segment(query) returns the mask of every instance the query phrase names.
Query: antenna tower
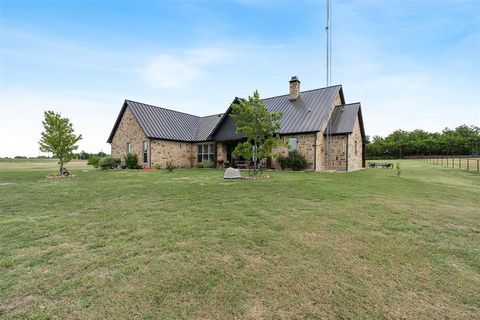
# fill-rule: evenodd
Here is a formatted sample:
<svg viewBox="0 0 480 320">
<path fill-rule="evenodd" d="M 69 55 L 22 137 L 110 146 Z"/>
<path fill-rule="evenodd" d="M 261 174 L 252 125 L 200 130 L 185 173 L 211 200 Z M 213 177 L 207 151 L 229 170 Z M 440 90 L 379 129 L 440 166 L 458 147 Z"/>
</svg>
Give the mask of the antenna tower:
<svg viewBox="0 0 480 320">
<path fill-rule="evenodd" d="M 326 0 L 326 25 L 325 29 L 326 33 L 326 87 L 329 87 L 331 84 L 331 65 L 332 59 L 331 55 L 332 51 L 331 38 L 331 5 L 330 0 Z M 327 126 L 326 131 L 327 129 L 326 142 L 326 170 L 330 169 L 331 165 L 330 156 L 331 158 L 331 142 L 330 121 L 331 109 L 327 114 Z"/>
</svg>

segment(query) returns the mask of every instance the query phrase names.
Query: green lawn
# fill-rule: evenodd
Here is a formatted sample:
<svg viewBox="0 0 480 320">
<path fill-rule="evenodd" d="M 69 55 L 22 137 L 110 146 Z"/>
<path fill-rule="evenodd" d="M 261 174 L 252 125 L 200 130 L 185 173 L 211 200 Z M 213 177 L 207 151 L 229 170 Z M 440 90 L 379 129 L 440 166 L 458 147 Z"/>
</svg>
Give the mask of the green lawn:
<svg viewBox="0 0 480 320">
<path fill-rule="evenodd" d="M 412 161 L 402 161 L 402 177 L 388 169 L 367 169 L 352 173 L 271 173 L 271 179 L 259 181 L 223 181 L 223 172 L 214 170 L 177 170 L 170 174 L 163 171 L 101 171 L 85 167 L 82 162 L 69 167 L 76 177 L 64 180 L 49 180 L 44 177 L 57 173 L 53 163 L 47 162 L 21 166 L 14 162 L 0 162 L 0 318 L 117 319 L 121 318 L 192 319 L 323 319 L 327 318 L 384 319 L 479 318 L 480 311 L 480 175 Z"/>
</svg>

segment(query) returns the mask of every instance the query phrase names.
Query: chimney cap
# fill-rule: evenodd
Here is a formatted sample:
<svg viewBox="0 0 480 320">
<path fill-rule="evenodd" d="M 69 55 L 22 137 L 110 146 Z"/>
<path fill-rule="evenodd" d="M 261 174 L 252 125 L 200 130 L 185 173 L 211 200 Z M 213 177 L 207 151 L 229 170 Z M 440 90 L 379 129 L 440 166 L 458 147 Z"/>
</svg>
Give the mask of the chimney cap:
<svg viewBox="0 0 480 320">
<path fill-rule="evenodd" d="M 299 81 L 297 76 L 292 76 L 290 82 L 299 82 L 300 84 L 300 81 Z"/>
</svg>

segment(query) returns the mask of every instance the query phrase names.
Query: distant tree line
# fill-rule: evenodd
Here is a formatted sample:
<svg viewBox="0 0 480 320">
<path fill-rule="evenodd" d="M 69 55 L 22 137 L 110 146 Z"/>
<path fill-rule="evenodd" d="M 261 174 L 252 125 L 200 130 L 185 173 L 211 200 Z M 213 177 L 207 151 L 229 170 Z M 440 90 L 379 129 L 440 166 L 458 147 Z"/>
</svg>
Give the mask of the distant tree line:
<svg viewBox="0 0 480 320">
<path fill-rule="evenodd" d="M 431 133 L 418 129 L 411 131 L 397 130 L 385 137 L 375 136 L 370 140 L 367 136 L 366 153 L 367 158 L 401 158 L 410 156 L 431 155 L 467 155 L 478 156 L 480 152 L 480 127 L 472 125 L 470 126 L 462 125 L 454 129 L 445 128 L 442 132 Z"/>
<path fill-rule="evenodd" d="M 73 158 L 83 160 L 88 160 L 93 156 L 104 157 L 108 155 L 102 151 L 97 153 L 88 153 L 84 151 L 79 152 L 81 153 L 73 154 L 76 156 Z M 19 156 L 14 156 L 13 158 L 7 157 L 0 158 L 1 159 L 54 159 L 54 157 L 43 155 L 38 156 L 34 157 L 30 157 L 18 155 Z"/>
<path fill-rule="evenodd" d="M 78 156 L 75 158 L 82 160 L 88 160 L 90 159 L 94 156 L 100 157 L 101 158 L 107 156 L 107 154 L 101 151 L 102 152 L 96 153 L 88 153 L 82 150 L 79 154 L 75 155 Z"/>
</svg>

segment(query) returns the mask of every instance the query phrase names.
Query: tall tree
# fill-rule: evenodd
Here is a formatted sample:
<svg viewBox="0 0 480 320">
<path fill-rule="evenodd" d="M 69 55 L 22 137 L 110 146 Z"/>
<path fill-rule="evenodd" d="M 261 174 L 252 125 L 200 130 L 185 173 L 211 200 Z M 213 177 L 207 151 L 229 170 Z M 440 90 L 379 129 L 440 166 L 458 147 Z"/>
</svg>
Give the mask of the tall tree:
<svg viewBox="0 0 480 320">
<path fill-rule="evenodd" d="M 75 135 L 72 123 L 68 118 L 63 118 L 60 114 L 53 111 L 44 111 L 44 119 L 42 122 L 44 129 L 41 135 L 41 138 L 39 142 L 41 152 L 51 152 L 53 156 L 59 159 L 60 172 L 61 176 L 64 172 L 64 165 L 75 157 L 74 152 L 79 147 L 75 144 L 82 139 L 82 135 Z"/>
<path fill-rule="evenodd" d="M 282 114 L 279 112 L 268 112 L 257 90 L 247 99 L 243 99 L 238 102 L 231 105 L 232 111 L 230 116 L 235 122 L 236 128 L 236 132 L 244 134 L 248 140 L 243 143 L 238 144 L 233 153 L 236 156 L 241 156 L 247 159 L 252 159 L 254 166 L 254 175 L 257 175 L 257 160 L 272 156 L 272 150 L 277 144 L 279 139 L 278 132 L 280 128 L 280 121 Z"/>
</svg>

